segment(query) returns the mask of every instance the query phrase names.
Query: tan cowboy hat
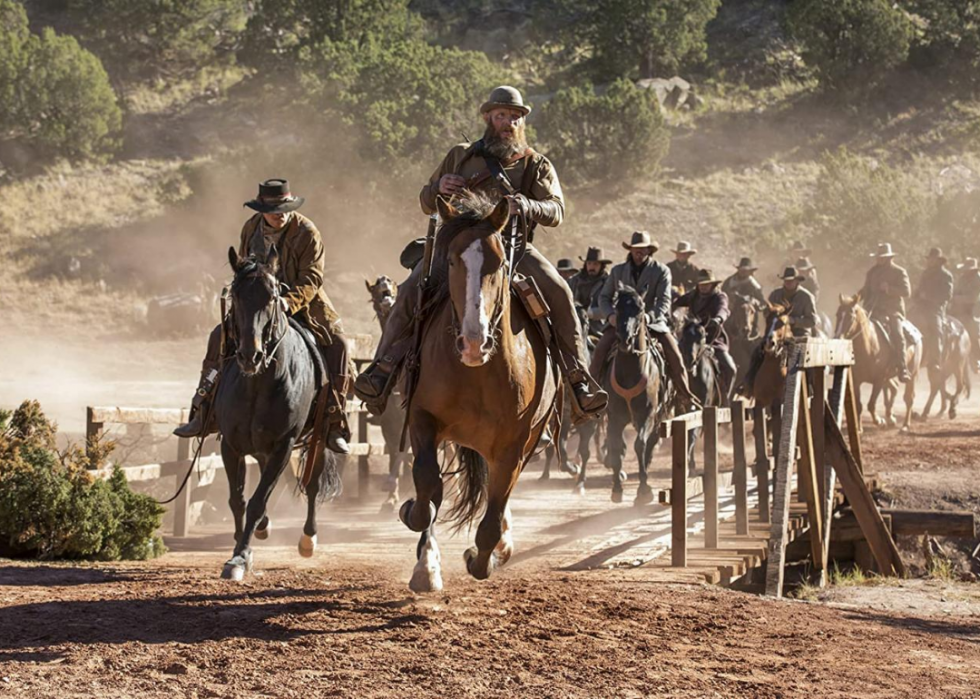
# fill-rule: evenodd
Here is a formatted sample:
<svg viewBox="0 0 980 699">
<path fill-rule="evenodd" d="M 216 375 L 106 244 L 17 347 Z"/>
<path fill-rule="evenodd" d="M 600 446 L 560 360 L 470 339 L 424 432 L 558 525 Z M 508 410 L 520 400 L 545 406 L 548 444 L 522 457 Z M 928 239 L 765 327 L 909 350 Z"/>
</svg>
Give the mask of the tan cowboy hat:
<svg viewBox="0 0 980 699">
<path fill-rule="evenodd" d="M 690 242 L 686 241 L 679 241 L 677 248 L 671 251 L 677 254 L 688 254 L 692 255 L 697 253 L 697 250 L 692 246 Z"/>
<path fill-rule="evenodd" d="M 785 281 L 789 280 L 804 281 L 806 276 L 803 276 L 795 266 L 787 266 L 782 275 L 776 275 L 780 280 Z"/>
<path fill-rule="evenodd" d="M 978 270 L 978 259 L 971 257 L 967 257 L 964 262 L 957 265 L 957 270 Z"/>
<path fill-rule="evenodd" d="M 808 257 L 801 257 L 796 261 L 795 265 L 798 271 L 802 273 L 816 268 L 811 262 Z"/>
<path fill-rule="evenodd" d="M 699 286 L 708 284 L 715 285 L 722 283 L 722 281 L 715 278 L 710 270 L 706 269 L 699 269 L 697 276 L 697 283 Z"/>
<path fill-rule="evenodd" d="M 879 259 L 884 258 L 888 258 L 896 256 L 890 243 L 882 243 L 878 245 L 875 253 L 870 254 L 870 257 Z"/>
<path fill-rule="evenodd" d="M 941 259 L 944 264 L 947 262 L 947 259 L 940 247 L 934 247 L 930 249 L 926 259 Z"/>
<path fill-rule="evenodd" d="M 524 103 L 521 93 L 516 88 L 509 86 L 499 86 L 492 91 L 487 101 L 481 107 L 481 113 L 486 113 L 496 108 L 508 108 L 515 109 L 522 112 L 526 117 L 530 112 L 532 108 Z"/>
<path fill-rule="evenodd" d="M 742 257 L 738 264 L 734 266 L 737 270 L 746 270 L 752 272 L 756 271 L 758 267 L 753 265 L 751 258 L 747 257 Z"/>
<path fill-rule="evenodd" d="M 259 192 L 256 198 L 245 203 L 245 206 L 261 213 L 273 214 L 290 212 L 299 209 L 306 200 L 302 197 L 298 197 L 291 194 L 288 181 L 280 178 L 267 180 L 259 185 Z"/>
<path fill-rule="evenodd" d="M 602 248 L 596 247 L 588 247 L 587 254 L 584 258 L 579 255 L 579 260 L 584 263 L 591 262 L 597 262 L 603 264 L 609 264 L 613 261 L 604 257 Z"/>
<path fill-rule="evenodd" d="M 651 239 L 650 232 L 644 231 L 637 231 L 632 234 L 630 243 L 623 242 L 622 244 L 625 249 L 629 250 L 637 248 L 652 248 L 655 253 L 659 248 L 659 244 Z"/>
</svg>

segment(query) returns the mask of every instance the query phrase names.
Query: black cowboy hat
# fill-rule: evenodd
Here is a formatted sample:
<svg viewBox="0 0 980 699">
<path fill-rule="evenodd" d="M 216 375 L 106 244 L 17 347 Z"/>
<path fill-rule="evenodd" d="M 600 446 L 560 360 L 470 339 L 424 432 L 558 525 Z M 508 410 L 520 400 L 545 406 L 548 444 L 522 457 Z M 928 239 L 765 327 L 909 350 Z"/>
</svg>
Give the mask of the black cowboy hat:
<svg viewBox="0 0 980 699">
<path fill-rule="evenodd" d="M 589 247 L 586 255 L 584 258 L 579 256 L 579 260 L 584 263 L 591 262 L 597 262 L 603 264 L 609 264 L 613 261 L 604 257 L 602 248 L 596 247 Z"/>
<path fill-rule="evenodd" d="M 276 178 L 267 180 L 259 185 L 259 192 L 256 198 L 245 203 L 245 206 L 261 213 L 275 214 L 291 212 L 300 208 L 305 202 L 304 198 L 291 195 L 288 180 Z"/>
<path fill-rule="evenodd" d="M 644 231 L 637 231 L 632 234 L 630 243 L 623 242 L 622 244 L 625 249 L 629 250 L 637 248 L 651 248 L 655 253 L 659 248 L 659 244 L 651 239 L 650 232 Z"/>
<path fill-rule="evenodd" d="M 556 269 L 560 272 L 578 272 L 579 270 L 574 264 L 572 260 L 567 258 L 562 258 L 557 261 Z"/>
<path fill-rule="evenodd" d="M 759 268 L 753 265 L 751 258 L 747 257 L 742 257 L 738 264 L 735 267 L 740 270 L 743 269 L 747 270 L 751 272 L 755 271 Z"/>
<path fill-rule="evenodd" d="M 795 266 L 786 267 L 782 275 L 777 275 L 778 278 L 784 281 L 790 280 L 803 281 L 807 278 L 800 273 Z"/>
</svg>

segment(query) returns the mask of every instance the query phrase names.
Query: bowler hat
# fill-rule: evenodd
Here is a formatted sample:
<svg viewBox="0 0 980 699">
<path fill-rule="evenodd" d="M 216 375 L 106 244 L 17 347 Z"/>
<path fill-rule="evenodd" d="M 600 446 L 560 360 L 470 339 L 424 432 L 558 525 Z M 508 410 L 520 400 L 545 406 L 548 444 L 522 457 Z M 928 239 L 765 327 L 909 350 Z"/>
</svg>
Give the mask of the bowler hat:
<svg viewBox="0 0 980 699">
<path fill-rule="evenodd" d="M 259 192 L 256 198 L 245 203 L 245 206 L 261 213 L 273 214 L 290 212 L 299 209 L 306 200 L 302 197 L 298 197 L 291 194 L 288 180 L 276 178 L 267 180 L 259 185 Z"/>
<path fill-rule="evenodd" d="M 486 113 L 496 108 L 508 108 L 515 109 L 522 112 L 525 116 L 530 113 L 531 108 L 524 103 L 521 93 L 516 88 L 509 86 L 499 86 L 492 91 L 488 99 L 481 107 L 481 113 Z"/>
</svg>

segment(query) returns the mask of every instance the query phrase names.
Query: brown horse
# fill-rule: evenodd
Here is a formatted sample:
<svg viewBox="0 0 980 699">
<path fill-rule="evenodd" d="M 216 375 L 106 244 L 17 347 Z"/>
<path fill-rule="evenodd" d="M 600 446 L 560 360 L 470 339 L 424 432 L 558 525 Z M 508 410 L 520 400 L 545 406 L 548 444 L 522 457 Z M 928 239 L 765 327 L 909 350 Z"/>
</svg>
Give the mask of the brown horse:
<svg viewBox="0 0 980 699">
<path fill-rule="evenodd" d="M 730 352 L 738 370 L 734 385 L 739 385 L 744 379 L 751 361 L 752 356 L 761 339 L 758 328 L 758 322 L 759 310 L 754 299 L 738 292 L 734 292 L 729 295 L 731 303 L 731 314 L 725 324 L 726 329 L 730 342 Z"/>
<path fill-rule="evenodd" d="M 393 512 L 398 505 L 400 491 L 404 489 L 406 479 L 400 478 L 400 471 L 404 462 L 407 478 L 409 465 L 407 453 L 399 451 L 402 430 L 406 413 L 397 389 L 395 393 L 396 400 L 390 401 L 386 410 L 381 415 L 369 417 L 371 423 L 380 426 L 388 454 L 389 464 L 389 473 L 386 485 L 388 495 L 381 508 L 382 513 Z M 397 297 L 397 284 L 387 276 L 381 275 L 373 284 L 365 280 L 365 284 L 371 299 L 371 303 L 383 333 Z"/>
<path fill-rule="evenodd" d="M 859 411 L 861 407 L 859 394 L 861 383 L 871 383 L 872 389 L 867 408 L 873 423 L 879 426 L 897 426 L 892 411 L 899 388 L 896 367 L 891 355 L 891 350 L 879 335 L 877 327 L 861 304 L 860 294 L 850 297 L 840 295 L 840 304 L 837 312 L 835 336 L 853 341 L 855 363 L 853 373 Z M 907 408 L 901 431 L 910 430 L 915 394 L 915 384 L 922 357 L 922 342 L 919 338 L 909 344 L 905 355 L 911 379 L 905 384 L 904 401 Z M 877 398 L 883 391 L 885 402 L 885 418 L 878 417 L 876 410 Z"/>
<path fill-rule="evenodd" d="M 762 363 L 754 380 L 750 397 L 754 399 L 759 406 L 772 406 L 782 399 L 785 386 L 785 380 L 787 373 L 787 357 L 786 344 L 793 339 L 792 327 L 789 322 L 790 306 L 769 303 L 768 323 L 761 347 L 763 354 Z"/>
<path fill-rule="evenodd" d="M 936 397 L 940 396 L 941 404 L 937 415 L 941 416 L 948 413 L 950 419 L 956 419 L 959 401 L 962 395 L 969 399 L 971 392 L 970 360 L 971 342 L 968 334 L 962 323 L 957 319 L 947 316 L 944 321 L 944 337 L 942 355 L 938 367 L 928 366 L 927 370 L 930 386 L 929 395 L 921 414 L 915 417 L 924 421 L 929 417 Z M 953 380 L 955 388 L 951 393 L 948 389 L 948 383 Z M 915 309 L 920 314 L 922 309 Z M 919 321 L 919 315 L 914 318 Z"/>
<path fill-rule="evenodd" d="M 443 499 L 443 479 L 436 451 L 441 442 L 452 441 L 459 445 L 459 494 L 449 517 L 460 528 L 484 513 L 476 532 L 476 545 L 463 555 L 469 573 L 482 580 L 512 556 L 511 516 L 507 502 L 520 474 L 557 407 L 560 411 L 560 380 L 548 357 L 545 342 L 521 304 L 513 302 L 502 231 L 510 218 L 506 199 L 495 206 L 477 195 L 469 194 L 451 204 L 439 199 L 438 208 L 442 223 L 436 246 L 437 300 L 431 303 L 420 349 L 418 385 L 410 407 L 410 434 L 414 457 L 413 475 L 417 497 L 402 504 L 399 517 L 412 530 L 421 533 L 416 564 L 409 586 L 417 592 L 442 589 L 440 558 L 434 527 Z M 448 260 L 448 272 L 440 268 Z"/>
</svg>

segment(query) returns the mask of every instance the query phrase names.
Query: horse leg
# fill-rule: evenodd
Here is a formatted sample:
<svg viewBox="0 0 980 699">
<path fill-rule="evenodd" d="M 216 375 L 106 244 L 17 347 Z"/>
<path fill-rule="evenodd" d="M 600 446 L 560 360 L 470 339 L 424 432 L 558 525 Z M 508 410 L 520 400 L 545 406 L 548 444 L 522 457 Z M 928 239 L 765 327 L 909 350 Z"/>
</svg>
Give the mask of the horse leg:
<svg viewBox="0 0 980 699">
<path fill-rule="evenodd" d="M 908 432 L 911 430 L 911 426 L 913 411 L 913 406 L 915 395 L 915 375 L 905 384 L 904 396 L 904 400 L 906 408 L 906 412 L 901 431 Z M 896 393 L 897 396 L 897 388 Z"/>
<path fill-rule="evenodd" d="M 388 477 L 386 483 L 387 496 L 380 509 L 380 513 L 383 514 L 394 512 L 398 504 L 399 498 L 399 476 L 401 460 L 401 456 L 399 452 L 395 451 L 397 447 L 396 443 L 391 442 L 387 442 L 389 453 Z"/>
<path fill-rule="evenodd" d="M 436 439 L 436 431 L 433 418 L 426 413 L 420 413 L 412 422 L 412 442 L 414 455 L 413 478 L 417 497 L 405 501 L 400 508 L 399 517 L 410 530 L 421 533 L 429 529 L 436 518 L 438 508 L 442 501 L 443 491 L 442 479 L 439 467 Z"/>
<path fill-rule="evenodd" d="M 626 449 L 624 434 L 626 421 L 621 415 L 617 415 L 615 411 L 610 411 L 607 437 L 607 444 L 606 465 L 612 469 L 612 491 L 611 498 L 614 503 L 621 503 L 623 499 L 623 484 L 626 479 L 623 469 L 623 460 Z"/>
<path fill-rule="evenodd" d="M 872 384 L 872 388 L 868 402 L 867 407 L 872 423 L 877 426 L 883 426 L 885 423 L 884 419 L 878 417 L 876 410 L 877 400 L 882 391 L 882 382 L 876 382 Z"/>
<path fill-rule="evenodd" d="M 235 527 L 234 536 L 236 544 L 241 540 L 246 506 L 244 495 L 245 479 L 245 467 L 244 458 L 235 451 L 229 444 L 228 440 L 222 440 L 221 445 L 222 460 L 229 486 L 229 506 L 231 510 Z"/>
<path fill-rule="evenodd" d="M 307 501 L 307 515 L 303 531 L 298 544 L 298 552 L 302 557 L 309 558 L 313 556 L 317 545 L 317 534 L 316 511 L 317 500 L 320 490 L 320 483 L 325 464 L 326 454 L 322 447 L 318 455 L 310 481 L 307 485 L 305 490 Z"/>
<path fill-rule="evenodd" d="M 268 514 L 268 507 L 266 512 L 258 522 L 255 529 L 254 535 L 257 540 L 267 540 L 271 531 L 271 520 Z M 266 462 L 263 457 L 257 458 L 260 474 L 264 472 L 266 467 Z"/>
<path fill-rule="evenodd" d="M 701 428 L 694 428 L 689 431 L 688 462 L 688 475 L 692 477 L 695 473 L 697 468 L 696 451 L 697 442 L 701 434 Z"/>
<path fill-rule="evenodd" d="M 443 581 L 441 575 L 441 552 L 435 537 L 435 521 L 427 529 L 422 532 L 417 547 L 417 562 L 414 568 L 409 584 L 410 589 L 415 593 L 436 592 L 443 589 Z"/>
<path fill-rule="evenodd" d="M 510 532 L 510 519 L 508 515 L 508 499 L 520 473 L 521 454 L 517 453 L 489 463 L 489 481 L 487 491 L 487 505 L 485 514 L 478 527 L 475 540 L 476 546 L 468 549 L 464 552 L 464 559 L 468 572 L 476 579 L 483 580 L 488 578 L 496 567 L 509 559 L 513 551 L 513 544 Z M 501 559 L 497 554 L 498 549 L 505 553 L 506 559 Z M 506 519 L 507 536 L 504 540 L 505 520 Z"/>
<path fill-rule="evenodd" d="M 889 427 L 896 427 L 896 422 L 894 415 L 894 405 L 898 392 L 897 384 L 893 381 L 887 383 L 884 390 L 885 416 L 885 424 Z"/>
<path fill-rule="evenodd" d="M 597 430 L 597 425 L 595 421 L 590 420 L 583 424 L 579 430 L 579 458 L 581 464 L 573 491 L 576 495 L 585 495 L 585 489 L 587 466 L 591 456 L 591 448 L 590 444 L 595 437 Z"/>
<path fill-rule="evenodd" d="M 255 491 L 248 502 L 244 530 L 231 559 L 225 563 L 222 573 L 222 578 L 236 580 L 241 580 L 252 567 L 252 552 L 250 546 L 251 538 L 258 522 L 264 517 L 269 498 L 279 478 L 288 463 L 296 437 L 290 436 L 277 445 L 270 455 L 261 475 Z"/>
<path fill-rule="evenodd" d="M 554 443 L 553 443 L 545 448 L 545 464 L 542 472 L 539 478 L 539 480 L 545 481 L 550 480 L 551 463 L 553 458 L 555 457 L 556 449 Z"/>
<path fill-rule="evenodd" d="M 579 468 L 577 464 L 570 460 L 568 454 L 568 444 L 571 430 L 570 419 L 568 423 L 563 423 L 556 440 L 557 454 L 560 460 L 559 467 L 562 472 L 577 478 L 579 472 Z M 581 437 L 579 432 L 579 439 Z"/>
<path fill-rule="evenodd" d="M 652 411 L 648 408 L 646 417 L 642 422 L 637 430 L 637 436 L 634 442 L 634 448 L 639 466 L 639 485 L 634 501 L 634 506 L 639 506 L 651 503 L 653 499 L 653 492 L 648 482 L 648 469 L 655 441 L 649 414 Z"/>
</svg>

